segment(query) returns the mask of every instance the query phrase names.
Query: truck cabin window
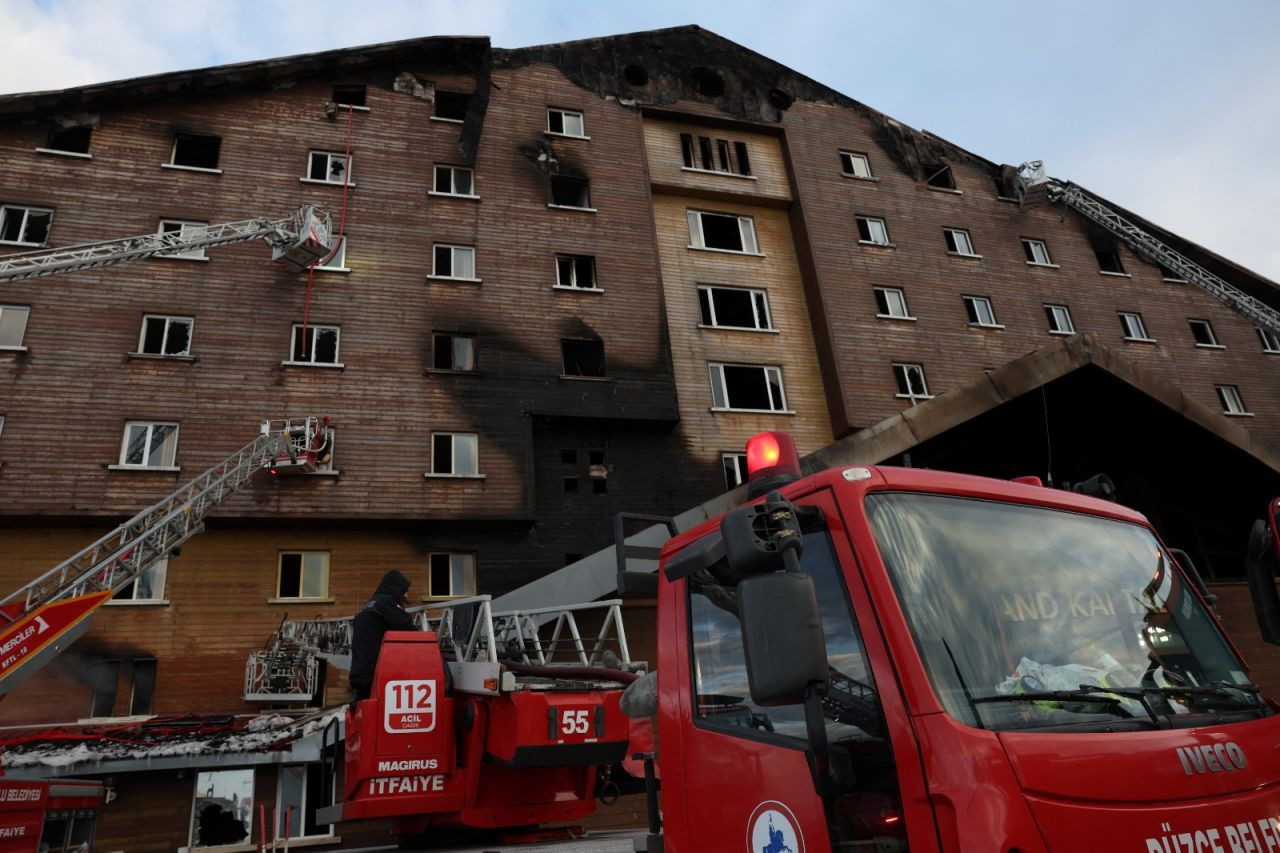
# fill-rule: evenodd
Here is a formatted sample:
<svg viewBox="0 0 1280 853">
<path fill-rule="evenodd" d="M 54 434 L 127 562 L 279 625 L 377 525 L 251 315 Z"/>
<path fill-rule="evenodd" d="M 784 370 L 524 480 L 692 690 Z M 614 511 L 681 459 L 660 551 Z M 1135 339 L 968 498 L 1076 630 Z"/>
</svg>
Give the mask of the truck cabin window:
<svg viewBox="0 0 1280 853">
<path fill-rule="evenodd" d="M 917 493 L 880 493 L 867 496 L 866 507 L 880 552 L 940 701 L 953 716 L 971 725 L 994 729 L 1027 728 L 1092 731 L 1190 726 L 1249 719 L 1270 713 L 1210 615 L 1149 530 L 1127 522 L 1029 506 Z"/>
</svg>

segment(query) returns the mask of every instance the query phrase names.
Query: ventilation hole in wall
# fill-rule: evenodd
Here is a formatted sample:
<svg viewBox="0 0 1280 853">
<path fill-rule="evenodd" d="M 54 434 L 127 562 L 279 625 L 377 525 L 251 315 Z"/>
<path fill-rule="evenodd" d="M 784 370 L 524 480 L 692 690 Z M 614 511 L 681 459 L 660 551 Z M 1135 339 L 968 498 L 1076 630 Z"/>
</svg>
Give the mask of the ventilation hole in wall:
<svg viewBox="0 0 1280 853">
<path fill-rule="evenodd" d="M 649 81 L 649 75 L 647 71 L 643 66 L 632 64 L 625 67 L 623 72 L 625 81 L 632 86 L 639 87 L 647 85 Z"/>
<path fill-rule="evenodd" d="M 773 106 L 782 111 L 787 110 L 794 102 L 794 97 L 790 94 L 780 89 L 774 88 L 769 91 L 767 96 L 768 100 Z"/>
<path fill-rule="evenodd" d="M 692 79 L 697 92 L 704 96 L 713 98 L 723 96 L 725 89 L 724 79 L 718 73 L 711 69 L 699 66 L 692 70 Z"/>
</svg>

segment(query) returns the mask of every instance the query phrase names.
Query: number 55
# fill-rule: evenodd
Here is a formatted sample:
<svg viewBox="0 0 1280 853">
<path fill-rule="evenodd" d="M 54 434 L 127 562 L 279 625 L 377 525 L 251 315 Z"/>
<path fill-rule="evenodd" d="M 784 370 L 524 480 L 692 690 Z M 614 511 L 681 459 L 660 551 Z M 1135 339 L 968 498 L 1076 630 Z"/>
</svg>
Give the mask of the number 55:
<svg viewBox="0 0 1280 853">
<path fill-rule="evenodd" d="M 580 710 L 564 710 L 562 717 L 561 732 L 566 735 L 575 734 L 586 734 L 589 730 L 589 716 L 590 712 L 587 708 Z"/>
</svg>

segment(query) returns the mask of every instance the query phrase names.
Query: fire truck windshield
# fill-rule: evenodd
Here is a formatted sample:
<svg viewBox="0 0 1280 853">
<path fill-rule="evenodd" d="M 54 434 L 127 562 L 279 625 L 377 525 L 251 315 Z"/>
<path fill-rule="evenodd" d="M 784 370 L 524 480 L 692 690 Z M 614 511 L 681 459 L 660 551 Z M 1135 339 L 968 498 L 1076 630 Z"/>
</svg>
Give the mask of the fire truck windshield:
<svg viewBox="0 0 1280 853">
<path fill-rule="evenodd" d="M 1216 624 L 1149 530 L 1137 524 L 1038 507 L 917 493 L 872 493 L 865 504 L 882 557 L 939 699 L 954 718 L 984 728 L 1125 729 L 1163 725 L 1188 726 L 1247 719 L 1270 713 Z"/>
</svg>

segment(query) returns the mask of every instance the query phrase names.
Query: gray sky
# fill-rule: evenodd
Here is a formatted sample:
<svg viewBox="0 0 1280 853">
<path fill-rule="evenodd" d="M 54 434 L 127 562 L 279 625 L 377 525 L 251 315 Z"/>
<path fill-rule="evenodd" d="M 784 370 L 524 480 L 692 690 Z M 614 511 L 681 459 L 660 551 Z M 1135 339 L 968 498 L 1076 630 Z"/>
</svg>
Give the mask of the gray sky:
<svg viewBox="0 0 1280 853">
<path fill-rule="evenodd" d="M 513 47 L 697 23 L 841 91 L 912 126 L 929 130 L 998 163 L 1043 159 L 1050 174 L 1072 180 L 1274 280 L 1280 279 L 1280 169 L 1273 142 L 1280 134 L 1280 4 L 1272 0 L 1068 0 L 1034 3 L 999 0 L 810 0 L 710 2 L 552 0 L 542 3 L 483 0 L 181 0 L 0 0 L 0 93 L 58 88 L 162 72 L 430 35 L 489 35 L 496 46 Z"/>
</svg>

